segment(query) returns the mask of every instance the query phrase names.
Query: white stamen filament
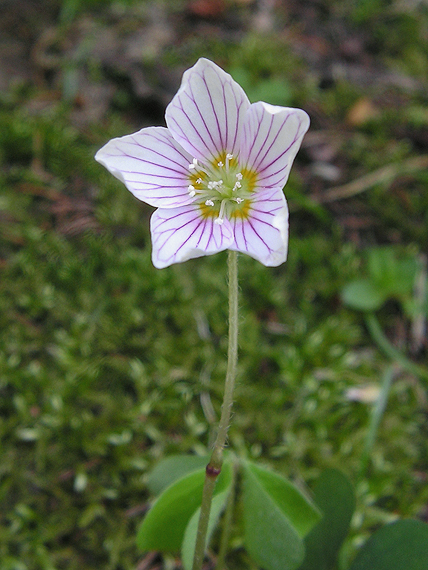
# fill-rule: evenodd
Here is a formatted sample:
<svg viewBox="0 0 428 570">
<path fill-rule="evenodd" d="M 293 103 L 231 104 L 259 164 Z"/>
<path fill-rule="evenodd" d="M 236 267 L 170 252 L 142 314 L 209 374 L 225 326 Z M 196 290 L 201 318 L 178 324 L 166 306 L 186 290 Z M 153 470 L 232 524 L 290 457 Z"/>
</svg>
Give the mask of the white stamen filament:
<svg viewBox="0 0 428 570">
<path fill-rule="evenodd" d="M 206 207 L 213 208 L 213 214 L 218 216 L 213 221 L 218 225 L 223 225 L 226 218 L 233 214 L 245 200 L 249 194 L 247 187 L 247 183 L 242 172 L 237 172 L 238 168 L 237 164 L 230 162 L 235 157 L 230 153 L 224 154 L 224 161 L 220 160 L 213 163 L 208 161 L 202 166 L 195 157 L 189 167 L 192 172 L 189 176 L 188 194 L 192 198 L 196 197 L 197 204 L 205 204 Z"/>
<path fill-rule="evenodd" d="M 215 221 L 216 224 L 221 225 L 223 224 L 224 220 L 224 215 L 225 207 L 227 200 L 225 199 L 221 201 L 220 211 L 218 217 Z"/>
</svg>

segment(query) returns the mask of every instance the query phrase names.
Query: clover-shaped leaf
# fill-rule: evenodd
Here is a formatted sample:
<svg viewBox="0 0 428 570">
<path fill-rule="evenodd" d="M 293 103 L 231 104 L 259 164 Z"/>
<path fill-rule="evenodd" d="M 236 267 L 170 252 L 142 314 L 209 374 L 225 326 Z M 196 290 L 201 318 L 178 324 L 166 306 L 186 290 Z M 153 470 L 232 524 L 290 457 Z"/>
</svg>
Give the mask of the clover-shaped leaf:
<svg viewBox="0 0 428 570">
<path fill-rule="evenodd" d="M 355 495 L 349 480 L 338 470 L 330 469 L 322 473 L 314 489 L 314 497 L 316 503 L 323 513 L 323 517 L 319 522 L 305 538 L 306 553 L 304 561 L 298 570 L 331 570 L 334 566 L 341 546 L 348 533 L 350 524 L 355 508 Z"/>
<path fill-rule="evenodd" d="M 426 570 L 428 566 L 428 525 L 420 521 L 412 520 L 402 520 L 384 526 L 374 533 L 361 549 L 352 564 L 350 570 Z"/>
<path fill-rule="evenodd" d="M 300 565 L 304 557 L 304 547 L 303 538 L 319 520 L 320 513 L 315 505 L 308 499 L 293 485 L 281 476 L 266 469 L 248 462 L 244 467 L 244 485 L 243 496 L 245 535 L 245 542 L 247 550 L 257 563 L 267 570 L 293 570 Z"/>
<path fill-rule="evenodd" d="M 186 528 L 192 516 L 200 506 L 205 475 L 205 467 L 190 473 L 179 479 L 166 488 L 156 501 L 142 522 L 137 535 L 137 544 L 142 551 L 156 550 L 164 552 L 177 552 L 181 548 Z M 218 479 L 215 491 L 216 495 L 224 490 L 230 482 L 230 462 L 225 462 L 221 473 Z"/>
</svg>

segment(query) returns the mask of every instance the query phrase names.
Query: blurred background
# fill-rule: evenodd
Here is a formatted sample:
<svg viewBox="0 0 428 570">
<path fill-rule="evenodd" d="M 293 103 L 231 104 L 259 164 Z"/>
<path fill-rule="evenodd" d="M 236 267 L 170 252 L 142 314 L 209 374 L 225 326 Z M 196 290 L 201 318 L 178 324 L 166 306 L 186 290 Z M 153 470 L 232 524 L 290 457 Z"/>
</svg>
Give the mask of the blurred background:
<svg viewBox="0 0 428 570">
<path fill-rule="evenodd" d="M 96 151 L 111 138 L 151 125 L 164 125 L 164 109 L 179 87 L 183 71 L 202 56 L 214 60 L 241 84 L 251 100 L 306 109 L 312 122 L 285 189 L 291 212 L 289 261 L 278 268 L 267 268 L 244 256 L 240 256 L 241 318 L 239 375 L 230 444 L 239 455 L 258 459 L 309 489 L 325 467 L 338 467 L 351 478 L 357 493 L 357 512 L 340 561 L 343 568 L 370 531 L 398 517 L 428 518 L 427 336 L 428 154 L 428 3 L 421 0 L 0 0 L 0 570 L 114 570 L 179 568 L 178 560 L 140 553 L 133 543 L 136 529 L 148 507 L 147 473 L 165 454 L 206 452 L 221 400 L 227 345 L 226 253 L 156 271 L 150 261 L 149 219 L 152 211 L 92 159 Z M 249 568 L 238 530 L 232 535 L 233 568 Z"/>
</svg>

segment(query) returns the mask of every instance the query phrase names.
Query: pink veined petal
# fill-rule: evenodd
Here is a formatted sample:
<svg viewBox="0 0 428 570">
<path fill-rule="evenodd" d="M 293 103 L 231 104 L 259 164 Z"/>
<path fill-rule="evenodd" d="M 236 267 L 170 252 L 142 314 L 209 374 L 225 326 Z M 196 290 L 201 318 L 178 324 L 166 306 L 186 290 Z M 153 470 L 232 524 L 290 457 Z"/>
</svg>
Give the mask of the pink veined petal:
<svg viewBox="0 0 428 570">
<path fill-rule="evenodd" d="M 188 192 L 189 178 L 189 164 L 193 159 L 175 140 L 165 127 L 149 127 L 132 134 L 111 140 L 95 154 L 95 158 L 126 186 L 137 198 L 155 207 L 169 208 L 187 204 L 193 201 Z"/>
<path fill-rule="evenodd" d="M 225 151 L 235 155 L 239 150 L 238 145 L 246 112 L 250 105 L 248 98 L 242 88 L 225 72 L 211 61 L 201 58 L 193 67 L 184 73 L 181 86 L 166 110 L 166 119 L 167 125 L 175 139 L 195 158 L 204 161 L 211 161 Z"/>
<path fill-rule="evenodd" d="M 155 268 L 163 268 L 175 263 L 181 262 L 194 258 L 213 254 L 227 249 L 233 241 L 233 237 L 230 223 L 225 219 L 223 224 L 219 225 L 214 222 L 214 217 L 202 217 L 198 205 L 189 205 L 171 209 L 157 209 L 151 217 L 151 229 L 153 249 L 152 254 L 152 260 Z"/>
<path fill-rule="evenodd" d="M 234 237 L 234 242 L 229 248 L 249 255 L 267 266 L 277 266 L 286 261 L 288 248 L 288 209 L 285 197 L 281 188 L 263 190 L 255 196 L 257 197 L 252 201 L 247 219 L 235 218 L 231 221 Z"/>
<path fill-rule="evenodd" d="M 286 183 L 294 159 L 299 149 L 304 135 L 309 127 L 310 120 L 306 112 L 299 109 L 274 106 L 263 102 L 258 102 L 251 105 L 248 111 L 244 125 L 241 146 L 240 161 L 249 168 L 258 171 L 258 188 L 282 188 Z"/>
</svg>

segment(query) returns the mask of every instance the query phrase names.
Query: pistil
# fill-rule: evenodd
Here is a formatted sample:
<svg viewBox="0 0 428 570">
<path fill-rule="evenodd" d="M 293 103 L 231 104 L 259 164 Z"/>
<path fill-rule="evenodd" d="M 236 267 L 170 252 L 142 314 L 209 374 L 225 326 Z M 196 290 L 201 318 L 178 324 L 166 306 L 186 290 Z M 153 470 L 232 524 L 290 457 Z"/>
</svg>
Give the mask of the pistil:
<svg viewBox="0 0 428 570">
<path fill-rule="evenodd" d="M 221 226 L 224 222 L 224 218 L 231 216 L 250 195 L 252 191 L 252 183 L 248 181 L 239 168 L 237 161 L 231 153 L 226 153 L 212 164 L 207 164 L 201 165 L 195 157 L 189 167 L 191 174 L 190 183 L 188 187 L 189 196 L 199 203 L 214 209 L 210 215 L 218 214 L 214 222 Z"/>
</svg>

